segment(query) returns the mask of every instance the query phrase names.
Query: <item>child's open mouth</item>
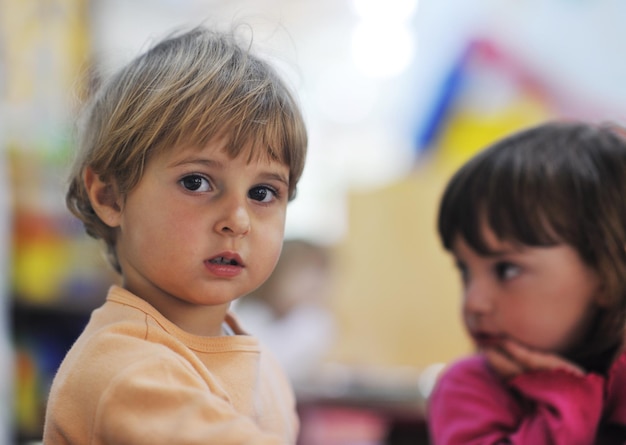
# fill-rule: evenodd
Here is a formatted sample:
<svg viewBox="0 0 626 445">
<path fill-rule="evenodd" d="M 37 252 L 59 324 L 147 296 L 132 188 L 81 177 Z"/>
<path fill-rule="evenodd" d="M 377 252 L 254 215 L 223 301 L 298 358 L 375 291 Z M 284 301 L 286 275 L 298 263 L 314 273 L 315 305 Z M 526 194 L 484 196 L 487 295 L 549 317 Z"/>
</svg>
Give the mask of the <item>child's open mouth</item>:
<svg viewBox="0 0 626 445">
<path fill-rule="evenodd" d="M 237 253 L 224 252 L 213 257 L 205 261 L 205 267 L 215 276 L 226 278 L 230 278 L 236 276 L 242 272 L 245 267 L 243 261 Z"/>
<path fill-rule="evenodd" d="M 236 259 L 228 258 L 220 256 L 220 257 L 213 258 L 208 261 L 213 264 L 224 265 L 229 265 L 236 266 L 240 265 L 238 261 Z"/>
</svg>

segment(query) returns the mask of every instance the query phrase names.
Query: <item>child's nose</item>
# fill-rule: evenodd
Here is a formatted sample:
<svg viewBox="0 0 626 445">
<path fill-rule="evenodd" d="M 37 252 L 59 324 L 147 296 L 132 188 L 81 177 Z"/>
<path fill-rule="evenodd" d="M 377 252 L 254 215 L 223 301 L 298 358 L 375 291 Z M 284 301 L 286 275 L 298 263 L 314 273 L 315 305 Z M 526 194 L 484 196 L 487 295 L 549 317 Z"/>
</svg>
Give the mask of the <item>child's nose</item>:
<svg viewBox="0 0 626 445">
<path fill-rule="evenodd" d="M 231 203 L 227 203 L 222 210 L 222 215 L 215 224 L 215 229 L 218 233 L 233 236 L 238 236 L 245 235 L 249 232 L 251 220 L 247 209 L 245 203 L 237 202 L 233 202 Z"/>
<path fill-rule="evenodd" d="M 466 284 L 464 292 L 464 307 L 466 312 L 477 314 L 483 314 L 491 312 L 494 307 L 494 290 L 487 280 L 481 279 L 476 279 Z"/>
</svg>

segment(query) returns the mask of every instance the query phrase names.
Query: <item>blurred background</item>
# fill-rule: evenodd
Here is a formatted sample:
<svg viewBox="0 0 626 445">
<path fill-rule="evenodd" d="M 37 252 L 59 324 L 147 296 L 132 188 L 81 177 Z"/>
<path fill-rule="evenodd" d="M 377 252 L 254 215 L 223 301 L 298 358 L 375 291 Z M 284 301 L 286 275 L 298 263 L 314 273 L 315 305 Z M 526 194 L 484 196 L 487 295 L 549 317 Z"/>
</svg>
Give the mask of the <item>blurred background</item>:
<svg viewBox="0 0 626 445">
<path fill-rule="evenodd" d="M 301 445 L 428 444 L 423 418 L 429 391 L 440 367 L 471 350 L 459 318 L 459 286 L 451 259 L 442 252 L 434 229 L 440 190 L 456 167 L 476 151 L 504 134 L 549 118 L 579 118 L 622 123 L 626 110 L 626 1 L 611 0 L 0 0 L 0 364 L 0 444 L 36 442 L 40 438 L 48 387 L 59 362 L 116 276 L 108 270 L 97 243 L 89 239 L 64 208 L 65 174 L 73 152 L 74 117 L 84 98 L 89 75 L 106 75 L 173 30 L 203 23 L 221 28 L 244 22 L 257 50 L 276 65 L 300 98 L 309 130 L 309 155 L 296 200 L 289 205 L 286 238 L 312 244 L 324 251 L 323 267 L 290 275 L 302 279 L 279 288 L 290 304 L 251 311 L 235 306 L 252 330 L 287 360 L 295 360 L 283 332 L 298 333 L 308 346 L 299 349 L 309 360 L 290 374 L 296 388 L 302 422 Z"/>
</svg>

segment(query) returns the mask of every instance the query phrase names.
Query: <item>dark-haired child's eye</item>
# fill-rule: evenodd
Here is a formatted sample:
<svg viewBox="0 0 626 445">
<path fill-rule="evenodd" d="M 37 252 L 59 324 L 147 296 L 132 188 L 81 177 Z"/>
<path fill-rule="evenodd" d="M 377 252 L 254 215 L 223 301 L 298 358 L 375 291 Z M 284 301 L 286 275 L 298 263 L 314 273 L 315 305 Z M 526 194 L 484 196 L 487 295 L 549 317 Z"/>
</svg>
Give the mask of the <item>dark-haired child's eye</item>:
<svg viewBox="0 0 626 445">
<path fill-rule="evenodd" d="M 503 261 L 496 263 L 494 267 L 496 275 L 500 280 L 504 281 L 509 280 L 518 276 L 521 270 L 520 267 L 512 263 Z"/>
<path fill-rule="evenodd" d="M 186 190 L 197 192 L 203 192 L 208 191 L 211 189 L 209 181 L 201 175 L 194 174 L 183 177 L 179 182 Z"/>
<path fill-rule="evenodd" d="M 267 186 L 258 186 L 253 188 L 248 192 L 248 196 L 252 199 L 259 202 L 268 203 L 275 199 L 278 195 L 277 191 Z"/>
</svg>

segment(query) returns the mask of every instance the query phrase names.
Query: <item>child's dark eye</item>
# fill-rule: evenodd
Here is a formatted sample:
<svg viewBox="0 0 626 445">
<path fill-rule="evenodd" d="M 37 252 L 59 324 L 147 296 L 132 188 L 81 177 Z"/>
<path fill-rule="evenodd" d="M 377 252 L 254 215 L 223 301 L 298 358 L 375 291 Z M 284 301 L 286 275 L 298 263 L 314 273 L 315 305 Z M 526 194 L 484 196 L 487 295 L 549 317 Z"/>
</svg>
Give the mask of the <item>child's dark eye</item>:
<svg viewBox="0 0 626 445">
<path fill-rule="evenodd" d="M 210 191 L 210 184 L 208 180 L 202 176 L 194 174 L 183 177 L 179 182 L 186 190 L 200 192 Z"/>
<path fill-rule="evenodd" d="M 508 262 L 497 262 L 494 267 L 496 275 L 499 279 L 504 281 L 509 280 L 519 275 L 520 271 L 521 271 L 520 267 L 512 263 Z"/>
<path fill-rule="evenodd" d="M 259 186 L 253 188 L 248 192 L 248 196 L 252 199 L 259 202 L 268 203 L 277 197 L 277 192 L 273 189 L 269 187 L 265 186 Z"/>
</svg>

